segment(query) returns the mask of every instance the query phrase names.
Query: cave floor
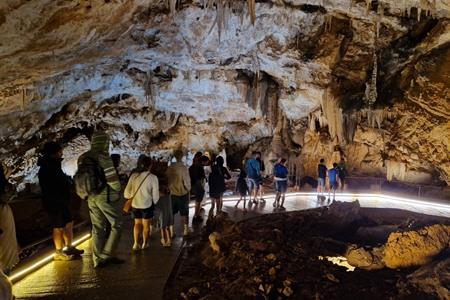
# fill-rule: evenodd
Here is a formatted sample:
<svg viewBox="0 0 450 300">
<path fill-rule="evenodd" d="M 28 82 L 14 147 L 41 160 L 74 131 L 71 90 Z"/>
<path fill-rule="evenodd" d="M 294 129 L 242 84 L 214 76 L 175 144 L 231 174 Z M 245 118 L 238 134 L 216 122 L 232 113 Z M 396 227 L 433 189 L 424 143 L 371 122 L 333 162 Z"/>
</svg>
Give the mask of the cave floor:
<svg viewBox="0 0 450 300">
<path fill-rule="evenodd" d="M 171 273 L 183 245 L 188 243 L 183 242 L 178 218 L 175 219 L 177 237 L 175 237 L 172 248 L 162 248 L 159 241 L 159 232 L 152 235 L 150 249 L 136 253 L 132 253 L 132 223 L 129 218 L 125 223 L 122 239 L 118 251 L 118 256 L 127 260 L 123 265 L 112 265 L 102 269 L 94 269 L 91 257 L 91 244 L 89 239 L 80 246 L 85 250 L 81 260 L 66 262 L 51 262 L 14 285 L 15 299 L 106 299 L 110 300 L 119 299 L 162 299 L 164 286 Z M 394 201 L 358 197 L 362 207 L 397 208 L 437 216 L 450 216 L 450 205 L 446 208 L 418 203 L 410 203 L 406 204 Z M 224 210 L 234 222 L 267 213 L 273 213 L 272 198 L 268 195 L 267 202 L 252 206 L 246 215 L 242 211 L 242 201 L 238 210 L 234 209 L 235 201 L 224 201 Z M 324 205 L 327 202 L 318 202 L 315 196 L 295 196 L 286 198 L 285 206 L 287 211 L 308 209 Z M 356 197 L 336 195 L 336 200 L 351 201 Z M 194 234 L 199 232 L 201 225 L 197 225 L 194 229 Z M 206 213 L 209 209 L 209 205 L 205 205 Z M 192 207 L 189 215 L 193 215 Z"/>
</svg>

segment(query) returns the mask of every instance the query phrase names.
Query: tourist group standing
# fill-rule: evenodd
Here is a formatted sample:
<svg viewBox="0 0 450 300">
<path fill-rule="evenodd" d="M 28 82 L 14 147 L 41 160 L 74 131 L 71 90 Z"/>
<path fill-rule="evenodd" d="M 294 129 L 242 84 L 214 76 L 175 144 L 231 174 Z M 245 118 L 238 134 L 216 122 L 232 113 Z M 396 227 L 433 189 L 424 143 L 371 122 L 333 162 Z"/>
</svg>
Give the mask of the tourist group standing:
<svg viewBox="0 0 450 300">
<path fill-rule="evenodd" d="M 78 162 L 78 169 L 73 179 L 64 174 L 61 167 L 62 157 L 62 147 L 53 141 L 44 145 L 39 162 L 39 182 L 41 186 L 44 208 L 48 215 L 53 231 L 53 239 L 56 251 L 55 260 L 72 260 L 84 252 L 72 246 L 73 219 L 70 212 L 70 200 L 73 187 L 80 197 L 87 200 L 92 227 L 93 262 L 95 267 L 101 267 L 111 264 L 120 264 L 125 262 L 116 256 L 116 251 L 122 232 L 122 211 L 130 213 L 134 221 L 132 251 L 147 250 L 154 223 L 158 223 L 160 230 L 162 247 L 171 247 L 174 235 L 174 215 L 179 214 L 183 228 L 183 236 L 189 235 L 189 200 L 192 195 L 195 201 L 194 223 L 203 221 L 202 202 L 208 189 L 212 207 L 208 213 L 209 217 L 223 213 L 223 196 L 227 188 L 226 182 L 232 178 L 222 155 L 212 159 L 201 152 L 195 153 L 192 164 L 189 168 L 183 163 L 184 153 L 177 149 L 173 153 L 173 160 L 163 174 L 155 175 L 153 171 L 154 160 L 144 154 L 139 157 L 136 168 L 132 171 L 129 177 L 119 172 L 120 154 L 109 155 L 109 136 L 103 131 L 97 130 L 92 134 L 90 150 L 80 156 Z M 263 198 L 263 183 L 265 168 L 260 152 L 255 151 L 251 154 L 251 158 L 244 162 L 237 179 L 235 191 L 240 197 L 235 207 L 243 200 L 243 210 L 246 214 L 248 206 L 266 202 Z M 334 164 L 329 171 L 325 165 L 325 160 L 321 159 L 317 169 L 318 175 L 318 197 L 324 196 L 326 177 L 329 183 L 328 198 L 335 197 L 335 191 L 339 185 L 343 186 L 347 174 L 344 161 Z M 288 186 L 288 176 L 287 159 L 281 158 L 275 162 L 272 173 L 276 195 L 273 204 L 275 210 L 284 210 L 285 196 Z"/>
</svg>

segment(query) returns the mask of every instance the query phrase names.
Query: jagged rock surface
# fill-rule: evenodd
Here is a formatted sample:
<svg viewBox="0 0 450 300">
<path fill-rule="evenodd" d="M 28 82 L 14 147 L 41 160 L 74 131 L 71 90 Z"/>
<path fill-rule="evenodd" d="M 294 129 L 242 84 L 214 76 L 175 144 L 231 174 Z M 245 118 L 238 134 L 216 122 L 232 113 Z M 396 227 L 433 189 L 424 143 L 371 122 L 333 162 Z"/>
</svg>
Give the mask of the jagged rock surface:
<svg viewBox="0 0 450 300">
<path fill-rule="evenodd" d="M 298 175 L 315 175 L 315 164 L 321 156 L 329 157 L 329 163 L 345 155 L 353 173 L 374 175 L 397 174 L 400 180 L 430 182 L 439 176 L 448 183 L 450 174 L 449 150 L 449 79 L 450 39 L 449 6 L 446 1 L 380 1 L 378 6 L 365 1 L 339 0 L 316 2 L 298 0 L 292 1 L 256 2 L 254 19 L 248 17 L 247 4 L 236 0 L 227 13 L 222 8 L 206 7 L 203 1 L 179 2 L 175 10 L 164 3 L 147 0 L 88 0 L 70 1 L 36 0 L 5 0 L 0 3 L 0 145 L 0 156 L 12 173 L 11 181 L 25 183 L 35 181 L 37 149 L 43 142 L 53 139 L 69 144 L 64 168 L 71 174 L 76 156 L 88 146 L 85 139 L 96 125 L 106 127 L 112 136 L 113 151 L 124 154 L 125 162 L 130 163 L 142 152 L 166 158 L 173 148 L 182 146 L 191 151 L 233 149 L 235 155 L 243 155 L 249 149 L 260 148 L 268 160 L 281 155 L 290 157 L 290 169 Z M 373 104 L 374 91 L 379 96 Z M 400 166 L 394 170 L 388 170 L 389 166 Z"/>
</svg>

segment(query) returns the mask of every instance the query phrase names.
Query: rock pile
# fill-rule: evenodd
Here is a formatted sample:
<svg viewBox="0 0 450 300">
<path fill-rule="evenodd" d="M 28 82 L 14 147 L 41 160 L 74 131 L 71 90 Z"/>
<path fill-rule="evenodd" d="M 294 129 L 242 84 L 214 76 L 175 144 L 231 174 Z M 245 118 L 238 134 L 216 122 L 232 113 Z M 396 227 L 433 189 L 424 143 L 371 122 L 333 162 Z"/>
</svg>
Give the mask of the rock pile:
<svg viewBox="0 0 450 300">
<path fill-rule="evenodd" d="M 371 219 L 366 209 L 360 208 L 358 203 L 341 203 L 335 202 L 329 208 L 320 208 L 306 211 L 267 215 L 235 223 L 225 216 L 219 216 L 209 220 L 202 235 L 187 252 L 178 270 L 174 286 L 166 286 L 166 299 L 283 299 L 287 298 L 302 299 L 343 299 L 347 297 L 361 297 L 365 299 L 402 299 L 413 293 L 424 295 L 422 299 L 445 298 L 445 260 L 437 262 L 414 272 L 411 268 L 394 270 L 387 267 L 416 265 L 411 261 L 424 263 L 448 245 L 445 235 L 448 226 L 436 224 L 417 231 L 391 233 L 385 247 L 365 248 L 361 247 L 373 243 L 369 240 L 363 241 L 358 234 L 360 228 L 376 227 L 380 225 L 385 228 L 402 228 L 405 219 L 411 215 L 398 211 L 386 210 L 388 217 L 383 225 L 378 210 Z M 352 273 L 341 265 L 348 264 L 343 257 L 347 250 L 357 239 L 360 246 L 347 253 L 348 262 L 357 267 Z M 437 221 L 416 214 L 417 223 L 432 222 Z M 424 239 L 415 246 L 412 241 L 420 237 Z M 420 245 L 435 245 L 426 251 Z M 397 224 L 392 224 L 395 215 Z M 429 279 L 423 280 L 424 276 L 429 275 Z"/>
</svg>

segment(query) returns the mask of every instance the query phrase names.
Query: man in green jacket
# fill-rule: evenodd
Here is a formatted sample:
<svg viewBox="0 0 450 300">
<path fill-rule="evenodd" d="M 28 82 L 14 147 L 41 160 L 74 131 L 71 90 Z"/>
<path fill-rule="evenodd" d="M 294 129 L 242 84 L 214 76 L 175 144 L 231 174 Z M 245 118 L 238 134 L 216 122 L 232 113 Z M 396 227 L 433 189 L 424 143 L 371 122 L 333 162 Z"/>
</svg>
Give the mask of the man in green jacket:
<svg viewBox="0 0 450 300">
<path fill-rule="evenodd" d="M 104 172 L 106 183 L 104 188 L 98 194 L 88 196 L 88 204 L 92 226 L 92 233 L 93 255 L 94 267 L 103 267 L 109 264 L 119 264 L 125 261 L 114 256 L 120 238 L 122 221 L 119 205 L 118 197 L 121 187 L 119 179 L 109 154 L 109 136 L 103 131 L 95 131 L 91 139 L 91 149 L 80 157 L 78 161 L 78 165 L 82 164 L 87 158 L 96 161 Z M 107 227 L 110 228 L 110 233 L 106 232 Z"/>
</svg>

